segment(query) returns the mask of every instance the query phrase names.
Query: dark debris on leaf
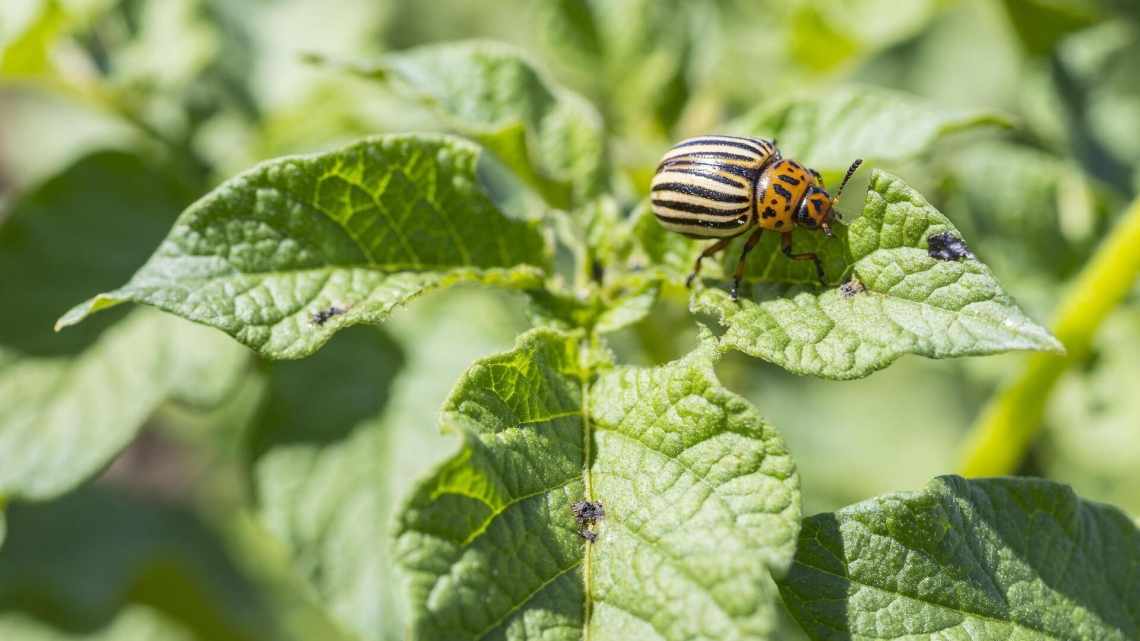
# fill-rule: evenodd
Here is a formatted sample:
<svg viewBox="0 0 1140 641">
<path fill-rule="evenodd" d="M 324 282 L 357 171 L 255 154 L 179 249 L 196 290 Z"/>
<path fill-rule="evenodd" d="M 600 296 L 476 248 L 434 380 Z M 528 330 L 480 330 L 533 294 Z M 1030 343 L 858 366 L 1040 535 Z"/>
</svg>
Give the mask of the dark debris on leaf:
<svg viewBox="0 0 1140 641">
<path fill-rule="evenodd" d="M 601 502 L 595 502 L 585 500 L 576 502 L 571 506 L 571 510 L 580 525 L 585 525 L 592 524 L 605 516 L 604 508 Z"/>
<path fill-rule="evenodd" d="M 310 319 L 313 324 L 318 326 L 322 326 L 332 318 L 344 314 L 347 310 L 346 308 L 336 305 L 334 305 L 327 308 L 316 311 L 311 314 Z"/>
<path fill-rule="evenodd" d="M 964 241 L 948 231 L 928 236 L 928 253 L 933 258 L 946 261 L 955 261 L 964 258 L 975 258 Z"/>
<path fill-rule="evenodd" d="M 845 298 L 849 298 L 865 291 L 866 289 L 865 285 L 857 279 L 853 278 L 851 280 L 844 283 L 839 287 L 839 291 Z"/>
<path fill-rule="evenodd" d="M 578 534 L 589 543 L 594 543 L 597 539 L 598 534 L 588 529 L 595 525 L 597 521 L 605 516 L 605 511 L 601 502 L 583 500 L 575 502 L 570 508 L 576 520 L 579 527 Z"/>
</svg>

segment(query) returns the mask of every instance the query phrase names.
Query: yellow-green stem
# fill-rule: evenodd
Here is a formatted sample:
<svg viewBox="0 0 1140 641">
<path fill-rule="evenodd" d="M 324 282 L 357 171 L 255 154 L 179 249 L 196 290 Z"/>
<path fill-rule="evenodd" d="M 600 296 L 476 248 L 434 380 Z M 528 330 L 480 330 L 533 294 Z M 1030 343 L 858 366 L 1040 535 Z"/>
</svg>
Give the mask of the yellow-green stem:
<svg viewBox="0 0 1140 641">
<path fill-rule="evenodd" d="M 984 409 L 967 439 L 960 470 L 963 475 L 972 477 L 1002 475 L 1014 472 L 1041 426 L 1045 407 L 1053 387 L 1069 366 L 1086 358 L 1099 325 L 1128 293 L 1140 272 L 1140 198 L 1138 198 L 1082 271 L 1058 307 L 1052 325 L 1053 332 L 1066 348 L 1066 354 L 1035 354 L 1030 357 L 1021 373 L 995 396 Z"/>
</svg>

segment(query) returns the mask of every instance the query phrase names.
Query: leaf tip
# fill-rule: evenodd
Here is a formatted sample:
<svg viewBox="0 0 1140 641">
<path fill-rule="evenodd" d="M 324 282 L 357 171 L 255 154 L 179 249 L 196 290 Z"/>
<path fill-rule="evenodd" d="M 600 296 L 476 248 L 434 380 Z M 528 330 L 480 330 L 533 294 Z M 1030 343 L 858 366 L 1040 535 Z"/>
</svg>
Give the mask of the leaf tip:
<svg viewBox="0 0 1140 641">
<path fill-rule="evenodd" d="M 62 315 L 56 322 L 53 329 L 58 332 L 64 329 L 78 324 L 94 313 L 120 304 L 122 300 L 106 294 L 100 294 L 72 308 Z"/>
</svg>

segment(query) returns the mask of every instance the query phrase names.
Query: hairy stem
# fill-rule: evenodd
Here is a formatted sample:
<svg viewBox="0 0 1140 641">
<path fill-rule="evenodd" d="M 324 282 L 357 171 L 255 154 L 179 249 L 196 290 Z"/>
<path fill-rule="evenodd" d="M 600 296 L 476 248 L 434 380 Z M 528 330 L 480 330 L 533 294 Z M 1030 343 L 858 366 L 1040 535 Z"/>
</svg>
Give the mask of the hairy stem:
<svg viewBox="0 0 1140 641">
<path fill-rule="evenodd" d="M 1069 366 L 1086 358 L 1099 325 L 1128 293 L 1140 272 L 1140 197 L 1130 205 L 1124 216 L 1079 275 L 1057 309 L 1051 330 L 1066 348 L 1067 354 L 1036 354 L 1029 357 L 1023 370 L 991 399 L 968 435 L 960 469 L 964 476 L 989 476 L 1013 473 L 1041 427 L 1045 407 L 1053 387 Z"/>
</svg>

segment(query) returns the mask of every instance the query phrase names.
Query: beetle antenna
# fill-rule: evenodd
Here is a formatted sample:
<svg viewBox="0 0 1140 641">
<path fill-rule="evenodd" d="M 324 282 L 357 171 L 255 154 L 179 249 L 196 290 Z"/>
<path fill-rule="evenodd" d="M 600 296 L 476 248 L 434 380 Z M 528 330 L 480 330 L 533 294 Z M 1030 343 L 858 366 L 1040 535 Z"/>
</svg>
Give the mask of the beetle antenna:
<svg viewBox="0 0 1140 641">
<path fill-rule="evenodd" d="M 848 169 L 844 178 L 832 200 L 833 204 L 838 201 L 844 189 L 854 174 L 863 162 L 861 158 L 855 160 Z"/>
</svg>

